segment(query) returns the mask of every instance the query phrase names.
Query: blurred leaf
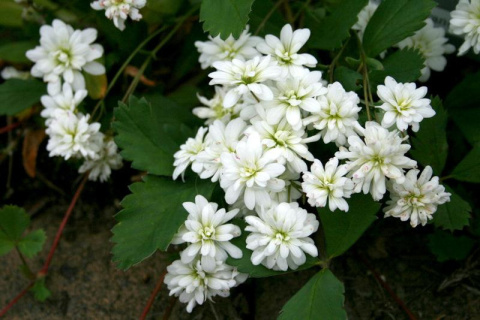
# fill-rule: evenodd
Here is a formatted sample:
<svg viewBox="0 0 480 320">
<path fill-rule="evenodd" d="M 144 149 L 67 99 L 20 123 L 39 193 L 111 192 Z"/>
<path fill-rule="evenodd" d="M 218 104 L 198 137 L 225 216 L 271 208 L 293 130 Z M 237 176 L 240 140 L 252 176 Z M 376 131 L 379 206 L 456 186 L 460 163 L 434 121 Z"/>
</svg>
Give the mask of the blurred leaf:
<svg viewBox="0 0 480 320">
<path fill-rule="evenodd" d="M 123 209 L 114 217 L 118 222 L 112 230 L 113 234 L 112 241 L 115 245 L 112 251 L 114 261 L 120 269 L 127 269 L 152 255 L 157 249 L 166 250 L 178 229 L 185 221 L 188 214 L 181 204 L 187 201 L 194 201 L 196 195 L 201 194 L 210 200 L 215 184 L 207 180 L 188 181 L 184 183 L 165 178 L 147 175 L 142 182 L 135 183 L 130 186 L 132 193 L 124 198 L 122 202 Z"/>
<path fill-rule="evenodd" d="M 15 27 L 19 27 L 23 25 L 22 13 L 23 9 L 21 5 L 18 4 L 13 1 L 8 2 L 4 1 L 0 1 L 0 26 Z"/>
<path fill-rule="evenodd" d="M 46 85 L 40 81 L 32 79 L 27 80 L 11 79 L 0 85 L 0 115 L 14 115 L 30 107 L 37 102 L 39 102 L 42 95 L 46 93 Z"/>
<path fill-rule="evenodd" d="M 457 109 L 451 110 L 453 120 L 457 125 L 460 130 L 469 143 L 473 145 L 480 143 L 480 126 L 478 122 L 480 118 L 480 109 L 478 106 L 477 108 L 463 109 L 459 110 Z"/>
<path fill-rule="evenodd" d="M 340 255 L 349 249 L 360 237 L 376 218 L 376 214 L 380 208 L 380 203 L 374 202 L 370 195 L 359 194 L 355 194 L 349 199 L 347 199 L 349 206 L 349 211 L 345 212 L 337 210 L 332 213 L 328 208 L 318 209 L 320 218 L 324 231 L 326 247 L 329 259 Z"/>
<path fill-rule="evenodd" d="M 34 293 L 34 296 L 37 301 L 43 302 L 51 296 L 51 292 L 46 288 L 45 283 L 45 278 L 39 278 L 41 279 L 37 279 L 34 285 L 30 290 Z"/>
<path fill-rule="evenodd" d="M 469 203 L 464 200 L 450 188 L 447 186 L 445 186 L 447 192 L 451 193 L 451 197 L 450 202 L 443 204 L 438 206 L 437 211 L 433 216 L 433 223 L 435 227 L 440 228 L 451 231 L 456 230 L 461 230 L 465 226 L 469 226 L 469 221 L 471 209 Z"/>
<path fill-rule="evenodd" d="M 42 250 L 46 237 L 45 232 L 40 229 L 31 232 L 21 239 L 18 243 L 18 248 L 27 258 L 31 258 L 35 256 L 35 255 Z"/>
<path fill-rule="evenodd" d="M 282 16 L 279 12 L 278 9 L 273 11 L 268 19 L 266 19 L 269 13 L 274 6 L 274 2 L 267 0 L 255 0 L 253 4 L 249 22 L 250 27 L 250 32 L 253 33 L 261 26 L 261 27 L 258 33 L 259 36 L 263 36 L 267 34 L 272 34 L 277 35 L 280 31 L 283 26 L 284 26 L 285 22 Z"/>
<path fill-rule="evenodd" d="M 386 57 L 386 58 L 383 62 L 383 70 L 374 70 L 370 72 L 370 80 L 373 87 L 384 83 L 384 79 L 388 76 L 393 77 L 398 82 L 414 82 L 421 76 L 421 70 L 424 66 L 424 59 L 418 50 L 406 49 L 401 49 Z"/>
<path fill-rule="evenodd" d="M 455 236 L 451 233 L 439 230 L 436 230 L 435 232 L 427 237 L 429 241 L 428 245 L 432 253 L 436 256 L 438 261 L 441 262 L 451 260 L 464 260 L 468 255 L 471 250 L 474 246 L 476 242 L 475 240 L 469 237 L 465 236 Z"/>
<path fill-rule="evenodd" d="M 345 292 L 344 286 L 332 273 L 329 269 L 323 269 L 313 277 L 285 304 L 280 313 L 279 320 L 312 320 L 323 319 L 334 320 L 347 319 L 347 315 L 344 308 Z"/>
<path fill-rule="evenodd" d="M 357 22 L 357 15 L 368 2 L 368 0 L 344 0 L 333 9 L 330 15 L 329 15 L 319 23 L 318 27 L 311 29 L 312 34 L 309 40 L 309 46 L 313 48 L 327 50 L 331 50 L 339 48 L 342 46 L 342 42 L 349 37 L 350 28 Z"/>
<path fill-rule="evenodd" d="M 237 267 L 238 271 L 249 274 L 249 277 L 256 278 L 269 277 L 289 273 L 308 269 L 319 264 L 319 259 L 306 254 L 306 262 L 295 270 L 279 271 L 272 270 L 267 268 L 261 264 L 256 266 L 252 264 L 251 259 L 252 251 L 246 248 L 246 238 L 251 233 L 244 231 L 247 224 L 244 220 L 233 221 L 241 228 L 242 232 L 241 236 L 235 238 L 229 241 L 238 247 L 242 250 L 243 256 L 239 259 L 235 259 L 231 257 L 228 257 L 227 264 Z"/>
<path fill-rule="evenodd" d="M 447 115 L 439 98 L 435 97 L 432 101 L 431 104 L 436 113 L 434 117 L 421 121 L 420 129 L 411 140 L 412 148 L 410 152 L 413 157 L 424 166 L 430 165 L 436 175 L 441 175 L 446 162 L 448 151 L 448 146 L 446 133 Z"/>
<path fill-rule="evenodd" d="M 251 10 L 254 0 L 203 0 L 201 4 L 200 13 L 200 21 L 203 22 L 203 29 L 214 37 L 220 34 L 222 39 L 226 39 L 231 34 L 237 39 L 243 30 L 244 30 L 249 18 L 249 14 Z"/>
<path fill-rule="evenodd" d="M 340 82 L 346 91 L 355 91 L 359 89 L 360 87 L 357 83 L 358 81 L 363 79 L 362 75 L 359 73 L 349 68 L 342 66 L 337 67 L 334 72 L 334 76 L 335 80 Z"/>
<path fill-rule="evenodd" d="M 480 183 L 480 146 L 475 146 L 460 163 L 456 166 L 451 174 L 451 176 L 457 180 L 467 182 Z"/>
<path fill-rule="evenodd" d="M 86 86 L 86 88 L 90 97 L 91 98 L 95 100 L 103 98 L 105 96 L 108 84 L 107 82 L 107 78 L 106 74 L 98 75 L 93 75 L 85 72 L 83 74 L 85 78 Z"/>
<path fill-rule="evenodd" d="M 464 77 L 464 78 L 447 96 L 445 100 L 445 108 L 454 116 L 458 112 L 463 112 L 462 108 L 463 109 L 476 108 L 480 105 L 480 90 L 477 89 L 480 88 L 480 72 L 468 75 Z"/>
<path fill-rule="evenodd" d="M 28 130 L 25 135 L 22 147 L 22 158 L 23 166 L 27 174 L 31 177 L 35 177 L 36 173 L 36 161 L 39 148 L 40 144 L 41 144 L 45 137 L 45 129 L 39 129 L 37 130 Z"/>
<path fill-rule="evenodd" d="M 165 16 L 175 15 L 181 7 L 186 0 L 157 0 L 155 1 L 147 1 L 146 7 L 142 11 L 143 18 L 148 24 L 161 23 L 165 18 Z"/>
<path fill-rule="evenodd" d="M 140 100 L 132 96 L 129 101 L 129 105 L 119 103 L 119 107 L 115 109 L 115 121 L 112 125 L 116 132 L 115 141 L 122 150 L 121 153 L 122 157 L 132 162 L 132 167 L 137 169 L 146 171 L 153 174 L 170 176 L 173 172 L 173 164 L 174 160 L 173 155 L 192 133 L 190 129 L 184 125 L 180 123 L 182 116 L 185 112 L 174 103 L 165 98 L 160 98 L 152 104 L 148 103 L 144 98 Z"/>
<path fill-rule="evenodd" d="M 23 208 L 15 206 L 8 205 L 0 208 L 0 255 L 4 255 L 13 249 L 30 223 L 30 219 L 28 215 Z"/>
<path fill-rule="evenodd" d="M 28 63 L 32 62 L 26 57 L 26 51 L 34 48 L 38 43 L 27 41 L 19 41 L 17 42 L 12 42 L 4 44 L 0 46 L 0 59 L 3 60 L 14 63 Z"/>
<path fill-rule="evenodd" d="M 382 52 L 406 38 L 414 34 L 414 32 L 420 29 L 425 25 L 425 21 L 430 15 L 431 11 L 437 4 L 432 0 L 386 0 L 382 1 L 367 25 L 363 38 L 363 46 L 368 57 L 375 57 Z"/>
</svg>

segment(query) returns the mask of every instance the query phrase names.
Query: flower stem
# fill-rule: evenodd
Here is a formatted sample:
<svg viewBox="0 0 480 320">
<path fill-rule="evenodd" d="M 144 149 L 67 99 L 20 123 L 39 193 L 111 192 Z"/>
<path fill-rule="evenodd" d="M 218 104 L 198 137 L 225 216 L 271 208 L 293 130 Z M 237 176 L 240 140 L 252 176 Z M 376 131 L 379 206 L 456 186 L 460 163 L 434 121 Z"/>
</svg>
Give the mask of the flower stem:
<svg viewBox="0 0 480 320">
<path fill-rule="evenodd" d="M 367 57 L 364 50 L 363 45 L 357 33 L 355 33 L 355 35 L 360 52 L 360 56 L 361 62 L 359 69 L 360 70 L 362 71 L 363 81 L 364 98 L 367 115 L 368 120 L 371 121 L 372 117 L 370 112 L 370 108 L 369 99 L 371 99 L 372 104 L 373 102 L 370 85 L 368 71 L 367 61 Z"/>
<path fill-rule="evenodd" d="M 146 319 L 147 314 L 148 316 L 149 311 L 155 300 L 155 299 L 159 292 L 163 284 L 165 276 L 167 272 L 166 268 L 162 273 L 151 295 L 150 296 L 146 306 L 145 307 L 139 319 L 142 320 Z"/>
</svg>

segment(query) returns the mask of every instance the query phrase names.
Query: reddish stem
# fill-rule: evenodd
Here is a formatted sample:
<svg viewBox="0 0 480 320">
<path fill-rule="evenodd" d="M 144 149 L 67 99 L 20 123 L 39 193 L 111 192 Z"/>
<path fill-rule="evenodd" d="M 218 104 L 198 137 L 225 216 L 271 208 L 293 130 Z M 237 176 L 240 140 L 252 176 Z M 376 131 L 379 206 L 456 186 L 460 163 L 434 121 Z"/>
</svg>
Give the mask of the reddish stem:
<svg viewBox="0 0 480 320">
<path fill-rule="evenodd" d="M 0 318 L 4 316 L 8 311 L 14 305 L 32 288 L 35 282 L 33 281 L 23 290 L 5 307 L 0 311 Z"/>
<path fill-rule="evenodd" d="M 86 183 L 88 178 L 88 174 L 85 175 L 83 179 L 73 197 L 71 202 L 66 212 L 62 222 L 58 229 L 57 233 L 46 260 L 44 265 L 40 271 L 38 272 L 37 277 L 41 277 L 46 275 L 52 259 L 57 248 L 62 234 L 65 227 L 69 219 L 77 201 Z"/>
<path fill-rule="evenodd" d="M 388 284 L 387 282 L 382 279 L 382 278 L 375 270 L 369 262 L 364 256 L 360 255 L 359 256 L 360 258 L 365 265 L 372 273 L 376 279 L 381 285 L 390 295 L 395 301 L 403 310 L 408 316 L 410 320 L 417 320 L 417 319 L 414 314 L 410 311 L 404 302 L 398 296 Z"/>
<path fill-rule="evenodd" d="M 10 124 L 4 127 L 0 128 L 0 134 L 6 133 L 12 130 L 21 125 L 21 122 L 15 122 L 17 123 Z"/>
<path fill-rule="evenodd" d="M 42 268 L 37 274 L 35 279 L 22 291 L 4 308 L 0 312 L 0 317 L 4 316 L 28 291 L 34 285 L 36 280 L 46 275 L 56 249 L 58 246 L 62 233 L 80 195 L 85 185 L 88 178 L 88 173 L 86 173 L 82 181 L 76 191 L 62 221 L 61 225 L 60 225 L 53 243 L 45 263 Z"/>
<path fill-rule="evenodd" d="M 171 314 L 174 306 L 177 300 L 177 298 L 173 296 L 172 296 L 170 300 L 169 306 L 168 306 L 163 315 L 162 320 L 169 320 Z"/>
<path fill-rule="evenodd" d="M 139 319 L 141 320 L 145 320 L 147 315 L 148 315 L 149 311 L 155 300 L 155 299 L 159 292 L 163 284 L 165 276 L 167 272 L 168 271 L 164 270 L 161 275 L 147 303 Z"/>
</svg>

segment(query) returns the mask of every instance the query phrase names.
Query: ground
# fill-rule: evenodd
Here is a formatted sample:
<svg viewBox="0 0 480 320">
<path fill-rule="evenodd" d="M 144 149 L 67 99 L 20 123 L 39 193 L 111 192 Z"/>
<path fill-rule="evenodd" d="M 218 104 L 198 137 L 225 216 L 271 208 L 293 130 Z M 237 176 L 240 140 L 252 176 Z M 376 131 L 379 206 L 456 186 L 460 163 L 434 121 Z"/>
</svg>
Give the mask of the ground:
<svg viewBox="0 0 480 320">
<path fill-rule="evenodd" d="M 412 229 L 395 219 L 378 221 L 345 256 L 334 260 L 331 266 L 333 272 L 344 282 L 346 290 L 345 304 L 349 319 L 408 319 L 407 315 L 374 277 L 372 269 L 381 276 L 418 319 L 480 319 L 480 271 L 478 253 L 472 253 L 468 261 L 438 263 L 426 247 L 424 230 Z M 111 259 L 110 230 L 114 224 L 113 216 L 119 209 L 119 199 L 111 194 L 97 196 L 104 186 L 89 183 L 74 211 L 53 260 L 46 282 L 53 295 L 44 303 L 37 302 L 30 293 L 11 309 L 4 319 L 135 319 L 139 317 L 158 279 L 167 263 L 160 252 L 126 272 L 117 270 Z M 167 289 L 163 287 L 149 315 L 149 319 L 162 319 L 166 309 L 173 307 L 169 319 L 275 319 L 282 306 L 314 274 L 315 269 L 274 278 L 249 280 L 245 284 L 233 290 L 231 299 L 220 298 L 195 309 L 192 315 L 187 314 L 182 304 L 169 297 Z M 53 190 L 42 188 L 38 192 L 30 193 L 24 206 L 33 216 L 33 228 L 43 228 L 47 234 L 47 242 L 42 253 L 30 262 L 32 269 L 38 270 L 43 263 L 68 204 L 70 198 L 57 195 Z M 2 307 L 28 283 L 18 270 L 21 261 L 14 252 L 0 258 L 0 306 Z"/>
</svg>

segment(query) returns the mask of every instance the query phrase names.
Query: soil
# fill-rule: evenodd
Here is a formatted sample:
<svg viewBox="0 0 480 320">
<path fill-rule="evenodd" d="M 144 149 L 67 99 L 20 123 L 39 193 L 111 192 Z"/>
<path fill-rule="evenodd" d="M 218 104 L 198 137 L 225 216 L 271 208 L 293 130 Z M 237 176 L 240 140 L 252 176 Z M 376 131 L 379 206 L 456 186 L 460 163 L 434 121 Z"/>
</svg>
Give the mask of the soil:
<svg viewBox="0 0 480 320">
<path fill-rule="evenodd" d="M 438 263 L 426 247 L 425 232 L 418 228 L 412 229 L 398 221 L 380 219 L 346 255 L 333 261 L 331 269 L 345 284 L 346 295 L 345 306 L 350 319 L 408 319 L 407 315 L 373 276 L 373 271 L 380 275 L 418 319 L 480 319 L 480 268 L 474 252 L 467 261 Z M 46 279 L 46 284 L 53 295 L 44 303 L 35 301 L 32 294 L 27 294 L 10 311 L 4 319 L 135 319 L 139 317 L 158 279 L 165 268 L 167 262 L 159 252 L 140 264 L 124 272 L 117 269 L 111 261 L 111 229 L 115 222 L 113 216 L 119 209 L 119 197 L 113 194 L 126 194 L 125 188 L 117 192 L 113 186 L 89 183 L 77 205 L 65 231 Z M 149 314 L 149 319 L 162 319 L 166 309 L 173 308 L 169 319 L 275 319 L 284 303 L 309 280 L 316 270 L 302 272 L 266 279 L 250 279 L 243 285 L 233 290 L 231 298 L 218 298 L 213 302 L 198 307 L 189 315 L 182 304 L 169 297 L 164 285 Z M 32 184 L 25 202 L 25 191 L 16 197 L 18 204 L 24 206 L 32 215 L 32 228 L 44 228 L 47 235 L 47 242 L 41 254 L 31 261 L 31 269 L 38 270 L 43 263 L 70 199 L 40 185 Z M 10 299 L 23 289 L 28 283 L 19 271 L 20 261 L 15 252 L 0 258 L 0 307 L 6 305 Z M 105 189 L 112 189 L 111 194 L 105 194 Z M 65 193 L 74 194 L 67 187 Z"/>
</svg>

